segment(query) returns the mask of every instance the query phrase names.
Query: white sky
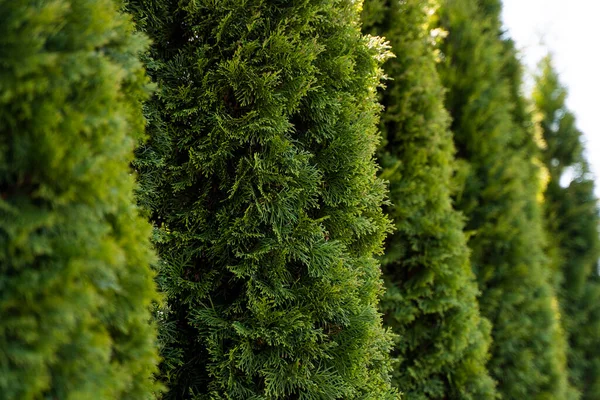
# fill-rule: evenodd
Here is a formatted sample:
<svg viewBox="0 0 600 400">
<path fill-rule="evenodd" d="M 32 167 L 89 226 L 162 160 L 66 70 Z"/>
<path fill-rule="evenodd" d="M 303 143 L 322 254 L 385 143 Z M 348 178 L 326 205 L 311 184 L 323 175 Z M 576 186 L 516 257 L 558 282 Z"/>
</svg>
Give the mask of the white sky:
<svg viewBox="0 0 600 400">
<path fill-rule="evenodd" d="M 534 71 L 539 60 L 550 50 L 554 55 L 555 66 L 560 74 L 562 82 L 569 89 L 568 106 L 576 115 L 578 128 L 584 133 L 587 150 L 587 156 L 596 177 L 596 193 L 600 194 L 600 48 L 598 40 L 600 8 L 600 0 L 504 0 L 503 21 L 521 52 L 522 60 L 530 72 Z"/>
</svg>

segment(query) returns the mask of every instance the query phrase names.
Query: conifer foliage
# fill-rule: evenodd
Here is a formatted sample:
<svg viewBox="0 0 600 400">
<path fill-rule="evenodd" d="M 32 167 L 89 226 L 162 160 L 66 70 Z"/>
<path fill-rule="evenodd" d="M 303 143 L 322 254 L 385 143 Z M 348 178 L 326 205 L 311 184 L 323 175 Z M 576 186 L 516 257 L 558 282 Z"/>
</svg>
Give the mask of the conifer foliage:
<svg viewBox="0 0 600 400">
<path fill-rule="evenodd" d="M 394 369 L 394 382 L 403 392 L 406 399 L 491 399 L 495 397 L 494 383 L 488 375 L 485 365 L 490 339 L 490 324 L 480 317 L 477 300 L 477 285 L 471 270 L 461 214 L 451 208 L 452 175 L 456 168 L 453 145 L 448 116 L 443 103 L 444 94 L 436 69 L 435 48 L 428 19 L 435 9 L 435 2 L 426 0 L 390 1 L 382 0 L 367 0 L 363 14 L 364 30 L 384 37 L 390 42 L 395 57 L 385 64 L 385 72 L 390 79 L 381 100 L 385 108 L 381 125 L 385 140 L 378 154 L 383 169 L 381 176 L 390 182 L 390 205 L 387 210 L 395 222 L 396 232 L 387 240 L 383 268 L 387 291 L 381 303 L 384 321 L 398 335 L 393 355 L 399 360 Z"/>
<path fill-rule="evenodd" d="M 535 165 L 529 142 L 534 136 L 516 119 L 514 94 L 519 85 L 507 79 L 512 75 L 506 71 L 508 52 L 498 33 L 500 7 L 497 0 L 447 0 L 441 9 L 441 26 L 449 33 L 442 46 L 444 62 L 439 67 L 444 85 L 448 88 L 446 105 L 453 119 L 452 128 L 459 157 L 464 161 L 464 188 L 457 196 L 457 205 L 469 219 L 466 228 L 471 234 L 469 245 L 472 250 L 471 262 L 479 282 L 481 311 L 492 323 L 492 356 L 489 366 L 492 376 L 498 383 L 498 390 L 503 399 L 566 399 L 571 393 L 566 382 L 565 343 L 553 288 L 550 282 L 550 268 L 544 253 L 545 244 L 541 205 L 540 169 Z"/>
<path fill-rule="evenodd" d="M 322 1 L 206 0 L 131 0 L 129 7 L 140 27 L 155 42 L 145 61 L 159 91 L 147 105 L 151 139 L 140 151 L 136 164 L 141 174 L 140 201 L 157 227 L 156 244 L 161 258 L 159 282 L 168 299 L 161 312 L 162 375 L 170 389 L 167 398 L 298 399 L 382 399 L 395 397 L 388 380 L 390 336 L 383 330 L 376 303 L 381 292 L 380 271 L 373 254 L 379 251 L 390 224 L 381 211 L 386 186 L 377 178 L 374 152 L 378 142 L 376 90 L 385 49 L 379 39 L 361 35 L 358 21 L 359 3 L 351 0 Z"/>
<path fill-rule="evenodd" d="M 548 56 L 541 62 L 533 95 L 535 106 L 541 118 L 540 123 L 545 144 L 543 159 L 550 177 L 545 195 L 547 219 L 556 261 L 561 307 L 570 345 L 569 354 L 569 375 L 574 385 L 581 393 L 583 399 L 596 399 L 600 397 L 600 286 L 597 265 L 600 254 L 598 200 L 594 193 L 594 184 L 584 152 L 581 132 L 577 129 L 574 115 L 566 106 L 567 91 L 561 84 L 552 62 L 552 58 Z"/>
<path fill-rule="evenodd" d="M 149 305 L 156 296 L 150 264 L 154 257 L 149 248 L 150 226 L 139 217 L 133 201 L 134 179 L 129 168 L 135 143 L 143 132 L 141 101 L 145 96 L 146 77 L 135 53 L 142 51 L 145 41 L 133 32 L 132 23 L 117 10 L 120 4 L 111 0 L 56 0 L 52 1 L 0 0 L 0 398 L 20 400 L 37 399 L 148 399 L 154 390 L 151 378 L 157 363 L 154 331 L 150 322 Z"/>
</svg>

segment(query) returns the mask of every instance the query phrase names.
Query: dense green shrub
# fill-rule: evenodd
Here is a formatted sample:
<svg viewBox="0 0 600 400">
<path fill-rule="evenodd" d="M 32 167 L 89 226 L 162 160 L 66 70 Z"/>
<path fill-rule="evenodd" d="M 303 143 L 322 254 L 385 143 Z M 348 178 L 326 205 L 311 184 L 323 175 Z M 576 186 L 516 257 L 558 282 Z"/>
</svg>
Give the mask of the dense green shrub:
<svg viewBox="0 0 600 400">
<path fill-rule="evenodd" d="M 463 189 L 457 196 L 457 206 L 469 218 L 466 228 L 470 233 L 471 262 L 481 289 L 480 304 L 483 315 L 491 321 L 493 342 L 491 349 L 490 371 L 497 382 L 500 395 L 506 399 L 563 399 L 573 395 L 567 384 L 565 345 L 556 299 L 550 280 L 550 265 L 544 253 L 545 245 L 541 203 L 541 170 L 535 159 L 533 132 L 518 118 L 526 112 L 515 108 L 525 105 L 517 102 L 517 93 L 520 83 L 510 81 L 519 74 L 511 73 L 514 62 L 509 62 L 512 56 L 498 32 L 500 4 L 495 0 L 446 0 L 440 10 L 440 26 L 449 33 L 441 46 L 443 62 L 439 68 L 444 85 L 448 88 L 446 106 L 451 115 L 457 153 L 465 166 L 460 176 L 464 181 Z"/>
<path fill-rule="evenodd" d="M 390 224 L 381 210 L 386 186 L 377 178 L 374 153 L 378 140 L 376 91 L 385 50 L 379 39 L 361 36 L 358 23 L 359 3 L 354 1 L 174 0 L 132 0 L 129 6 L 139 25 L 154 41 L 146 62 L 159 91 L 147 105 L 150 139 L 140 151 L 137 162 L 141 178 L 140 200 L 157 228 L 156 243 L 161 259 L 159 281 L 168 303 L 159 315 L 162 329 L 162 376 L 170 387 L 169 398 L 294 399 L 382 399 L 395 397 L 389 382 L 389 335 L 382 329 L 377 304 L 381 289 L 379 265 L 375 258 Z"/>
<path fill-rule="evenodd" d="M 443 103 L 444 94 L 436 69 L 435 48 L 430 27 L 428 19 L 436 4 L 429 0 L 390 1 L 386 0 L 366 0 L 363 14 L 365 31 L 387 37 L 396 57 L 385 63 L 385 73 L 390 79 L 381 100 L 385 108 L 381 124 L 384 140 L 378 155 L 383 168 L 381 176 L 390 182 L 390 199 L 392 204 L 386 208 L 396 226 L 396 232 L 387 240 L 383 269 L 387 290 L 381 305 L 385 323 L 398 335 L 394 355 L 398 361 L 394 373 L 394 382 L 404 393 L 406 399 L 490 399 L 495 397 L 494 383 L 489 377 L 485 366 L 490 338 L 490 324 L 480 317 L 477 300 L 477 287 L 470 266 L 462 216 L 451 208 L 452 175 L 456 168 L 452 138 L 448 128 L 449 119 Z"/>
<path fill-rule="evenodd" d="M 583 399 L 596 399 L 600 397 L 600 377 L 598 373 L 600 365 L 600 290 L 597 266 L 600 255 L 598 200 L 594 193 L 594 182 L 585 156 L 581 132 L 577 129 L 574 116 L 565 105 L 567 91 L 560 83 L 559 77 L 553 67 L 551 58 L 547 56 L 541 63 L 533 95 L 533 100 L 540 117 L 540 124 L 545 144 L 543 159 L 549 173 L 549 183 L 545 194 L 548 225 L 551 236 L 551 244 L 554 248 L 555 261 L 561 308 L 569 341 L 569 372 L 575 387 L 581 391 Z"/>
<path fill-rule="evenodd" d="M 149 248 L 150 225 L 138 217 L 133 201 L 134 179 L 129 168 L 135 143 L 143 133 L 141 101 L 146 95 L 146 78 L 136 54 L 143 49 L 145 41 L 133 32 L 131 22 L 117 11 L 119 4 L 111 0 L 56 0 L 52 1 L 0 0 L 0 399 L 148 399 L 156 388 L 150 377 L 156 368 L 155 332 L 150 322 L 150 303 L 156 296 L 150 264 L 154 257 Z"/>
</svg>

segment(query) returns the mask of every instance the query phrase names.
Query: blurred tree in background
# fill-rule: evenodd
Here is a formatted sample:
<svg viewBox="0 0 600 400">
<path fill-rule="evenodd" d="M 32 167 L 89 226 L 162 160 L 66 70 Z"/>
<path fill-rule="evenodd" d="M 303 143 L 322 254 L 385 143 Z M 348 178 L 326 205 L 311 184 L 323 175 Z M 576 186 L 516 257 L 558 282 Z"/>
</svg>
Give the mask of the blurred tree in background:
<svg viewBox="0 0 600 400">
<path fill-rule="evenodd" d="M 462 216 L 451 208 L 452 178 L 456 165 L 448 115 L 444 108 L 444 91 L 436 70 L 435 35 L 440 33 L 431 30 L 429 18 L 435 14 L 436 2 L 428 0 L 367 0 L 364 5 L 363 18 L 364 30 L 389 39 L 395 57 L 385 64 L 385 72 L 389 79 L 381 98 L 385 111 L 380 125 L 385 139 L 377 155 L 383 168 L 381 176 L 390 182 L 390 199 L 392 204 L 386 207 L 396 226 L 396 231 L 386 242 L 386 255 L 382 258 L 384 277 L 387 290 L 380 307 L 384 315 L 384 322 L 398 335 L 393 355 L 397 360 L 394 371 L 394 382 L 404 393 L 406 399 L 491 399 L 495 397 L 494 383 L 488 375 L 485 365 L 490 341 L 490 324 L 480 317 L 477 300 L 477 285 L 471 270 Z"/>
<path fill-rule="evenodd" d="M 463 190 L 457 196 L 457 206 L 468 218 L 466 229 L 470 234 L 471 262 L 479 282 L 481 311 L 492 323 L 492 356 L 489 366 L 493 378 L 497 381 L 500 395 L 506 399 L 565 399 L 574 395 L 566 380 L 566 344 L 560 324 L 560 316 L 551 280 L 549 262 L 544 253 L 545 245 L 541 199 L 541 170 L 535 159 L 533 132 L 526 128 L 518 118 L 522 104 L 517 103 L 520 83 L 511 81 L 517 74 L 510 71 L 514 64 L 506 44 L 499 35 L 500 1 L 446 0 L 440 10 L 440 27 L 449 32 L 441 47 L 443 60 L 439 69 L 444 84 L 448 89 L 446 105 L 453 120 L 452 125 L 458 157 L 463 161 L 463 168 L 456 178 L 463 181 Z"/>
<path fill-rule="evenodd" d="M 570 346 L 568 357 L 570 376 L 576 388 L 580 390 L 583 399 L 600 399 L 600 280 L 598 274 L 598 261 L 600 254 L 598 200 L 594 193 L 594 183 L 584 151 L 581 132 L 576 128 L 575 117 L 565 104 L 568 91 L 562 86 L 549 55 L 540 64 L 532 97 L 538 112 L 545 146 L 543 154 L 543 160 L 549 172 L 549 181 L 545 196 L 546 211 L 551 244 L 554 248 L 553 257 L 561 308 Z"/>
</svg>

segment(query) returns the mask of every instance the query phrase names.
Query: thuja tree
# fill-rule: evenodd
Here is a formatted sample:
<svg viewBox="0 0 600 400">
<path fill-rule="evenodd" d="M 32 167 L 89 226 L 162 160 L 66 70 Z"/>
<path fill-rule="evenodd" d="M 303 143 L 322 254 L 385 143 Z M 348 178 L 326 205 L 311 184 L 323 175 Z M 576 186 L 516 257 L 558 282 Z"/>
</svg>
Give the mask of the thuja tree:
<svg viewBox="0 0 600 400">
<path fill-rule="evenodd" d="M 390 224 L 382 212 L 386 186 L 376 176 L 374 153 L 378 141 L 376 89 L 380 78 L 379 62 L 386 55 L 380 39 L 362 36 L 358 24 L 359 2 L 351 1 L 208 1 L 135 1 L 130 2 L 130 10 L 154 43 L 146 59 L 150 74 L 159 87 L 156 96 L 147 104 L 151 138 L 140 151 L 137 165 L 141 174 L 140 201 L 157 227 L 156 244 L 162 260 L 158 279 L 168 301 L 159 314 L 162 331 L 162 376 L 170 389 L 167 398 L 307 399 L 394 398 L 389 381 L 389 335 L 383 330 L 377 304 L 381 289 L 379 265 L 375 258 Z"/>
<path fill-rule="evenodd" d="M 540 124 L 545 144 L 543 159 L 549 173 L 549 183 L 545 194 L 547 218 L 552 240 L 557 256 L 557 270 L 561 307 L 570 344 L 569 359 L 570 376 L 584 399 L 594 399 L 600 397 L 600 377 L 598 370 L 600 363 L 600 319 L 600 290 L 597 266 L 600 255 L 600 242 L 598 234 L 599 217 L 597 205 L 598 200 L 594 193 L 594 183 L 583 149 L 582 134 L 577 128 L 574 116 L 565 105 L 567 93 L 552 65 L 552 60 L 549 55 L 541 62 L 533 95 L 533 99 L 540 118 Z"/>
<path fill-rule="evenodd" d="M 154 330 L 150 323 L 150 303 L 156 296 L 150 265 L 153 259 L 149 241 L 151 231 L 149 224 L 139 217 L 133 198 L 134 180 L 130 168 L 134 145 L 143 132 L 141 99 L 145 97 L 147 81 L 137 55 L 146 42 L 133 32 L 131 22 L 118 12 L 119 3 L 109 0 L 68 0 L 37 2 L 26 0 L 1 0 L 0 5 L 0 374 L 0 399 L 148 399 L 155 389 L 151 379 L 157 363 Z"/>
<path fill-rule="evenodd" d="M 384 140 L 378 154 L 382 169 L 381 176 L 390 182 L 390 204 L 386 209 L 395 222 L 396 230 L 386 243 L 386 252 L 382 260 L 386 291 L 380 307 L 384 315 L 384 321 L 397 335 L 393 355 L 398 359 L 393 372 L 394 382 L 404 393 L 406 399 L 490 399 L 495 397 L 494 383 L 489 376 L 485 367 L 490 339 L 490 324 L 480 317 L 477 299 L 477 285 L 471 270 L 462 216 L 451 207 L 452 176 L 456 168 L 452 138 L 449 128 L 449 119 L 443 103 L 444 93 L 436 70 L 435 45 L 431 39 L 437 32 L 432 32 L 428 22 L 437 4 L 428 0 L 389 1 L 381 0 L 367 0 L 363 12 L 364 31 L 383 36 L 390 42 L 395 57 L 385 64 L 385 73 L 390 78 L 382 95 L 382 102 L 385 108 L 381 123 Z"/>
<path fill-rule="evenodd" d="M 440 10 L 440 26 L 449 33 L 441 46 L 443 61 L 439 69 L 443 82 L 448 89 L 446 105 L 453 119 L 452 125 L 458 157 L 465 163 L 462 171 L 463 189 L 457 196 L 457 205 L 469 219 L 466 228 L 470 233 L 469 245 L 472 250 L 471 261 L 481 289 L 480 304 L 483 315 L 491 320 L 493 341 L 489 369 L 498 384 L 500 395 L 506 399 L 563 399 L 570 395 L 566 379 L 564 337 L 561 330 L 555 295 L 550 280 L 550 269 L 544 254 L 545 243 L 541 205 L 540 169 L 532 157 L 531 146 L 524 145 L 534 137 L 515 117 L 514 84 L 505 70 L 507 51 L 497 32 L 499 8 L 490 1 L 454 0 L 445 2 Z"/>
</svg>

